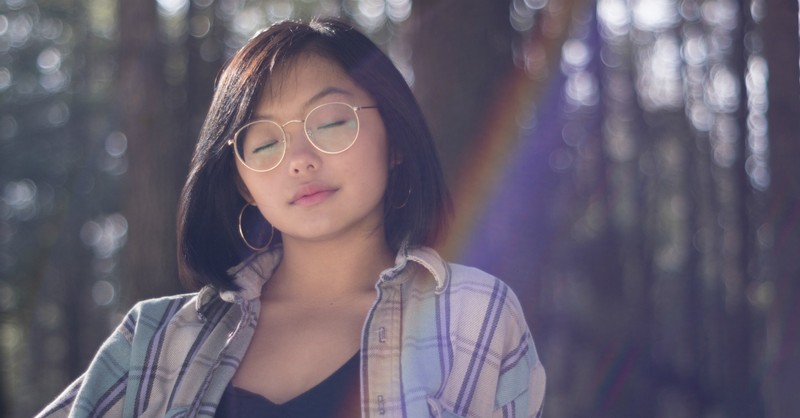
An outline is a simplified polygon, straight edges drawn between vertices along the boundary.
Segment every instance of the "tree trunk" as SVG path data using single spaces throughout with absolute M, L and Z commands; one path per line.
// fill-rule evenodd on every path
M 773 237 L 767 260 L 769 264 L 767 280 L 774 286 L 774 300 L 767 317 L 767 355 L 768 367 L 765 374 L 763 391 L 767 402 L 767 417 L 786 417 L 795 415 L 800 408 L 800 398 L 796 393 L 800 383 L 800 331 L 796 320 L 800 315 L 800 258 L 797 253 L 800 246 L 800 167 L 797 160 L 800 155 L 800 74 L 798 66 L 798 4 L 796 0 L 766 0 L 766 16 L 762 24 L 766 59 L 769 67 L 768 93 L 770 102 L 767 116 L 770 141 L 770 157 L 771 181 L 768 192 L 768 221 Z
M 453 1 L 421 0 L 414 2 L 412 25 L 411 45 L 415 75 L 414 91 L 425 113 L 438 146 L 446 178 L 450 181 L 457 171 L 456 165 L 473 141 L 477 139 L 477 133 L 498 93 L 498 85 L 513 67 L 512 52 L 511 48 L 513 32 L 509 22 L 509 0 L 475 0 Z
M 185 43 L 187 58 L 187 69 L 184 83 L 186 95 L 185 118 L 183 122 L 181 134 L 186 139 L 182 145 L 182 153 L 180 179 L 186 175 L 192 152 L 212 98 L 215 80 L 224 60 L 224 47 L 223 43 L 227 36 L 227 30 L 224 24 L 216 17 L 215 12 L 219 5 L 213 2 L 206 7 L 199 7 L 195 1 L 190 1 L 189 5 L 188 18 L 191 29 Z
M 746 297 L 746 293 L 752 281 L 749 267 L 755 259 L 754 254 L 753 213 L 754 195 L 746 167 L 748 155 L 747 135 L 748 97 L 746 82 L 747 64 L 749 56 L 746 47 L 746 37 L 752 29 L 749 1 L 739 3 L 739 17 L 732 56 L 732 64 L 739 80 L 739 106 L 735 114 L 739 128 L 737 156 L 733 166 L 732 180 L 736 191 L 735 202 L 736 208 L 731 211 L 732 222 L 739 244 L 722 264 L 726 285 L 726 298 L 725 345 L 722 394 L 725 406 L 725 415 L 733 418 L 737 417 L 746 418 L 763 416 L 762 400 L 756 387 L 749 384 L 749 379 L 752 375 L 753 353 L 753 332 L 751 306 Z
M 180 147 L 179 141 L 169 136 L 172 119 L 166 105 L 164 73 L 164 45 L 160 38 L 156 2 L 152 0 L 119 1 L 120 54 L 119 59 L 119 106 L 123 131 L 127 137 L 129 166 L 125 191 L 123 213 L 128 222 L 128 237 L 122 260 L 125 287 L 122 300 L 129 303 L 144 298 L 173 293 L 179 289 L 176 264 L 175 216 L 180 184 L 173 167 L 185 159 L 176 154 Z

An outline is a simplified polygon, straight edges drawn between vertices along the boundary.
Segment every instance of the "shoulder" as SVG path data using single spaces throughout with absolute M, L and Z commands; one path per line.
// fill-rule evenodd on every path
M 458 339 L 477 342 L 476 346 L 469 346 L 470 356 L 463 356 L 464 346 L 456 357 L 468 364 L 476 359 L 484 359 L 483 365 L 491 378 L 480 377 L 478 383 L 494 394 L 494 406 L 505 416 L 513 411 L 525 411 L 519 415 L 532 416 L 539 414 L 543 400 L 545 384 L 545 374 L 518 298 L 511 288 L 500 279 L 478 269 L 451 263 L 451 276 L 448 290 L 453 296 L 451 305 L 456 307 L 457 329 Z
M 502 280 L 486 272 L 476 268 L 453 263 L 448 264 L 450 273 L 446 291 L 454 305 L 473 312 L 477 309 L 495 317 L 499 326 L 516 328 L 518 332 L 527 332 L 527 326 L 519 300 L 513 290 Z
M 433 281 L 422 280 L 422 282 L 433 283 L 435 287 L 434 292 L 436 296 L 455 312 L 467 311 L 471 314 L 464 317 L 456 315 L 451 318 L 457 319 L 474 320 L 476 315 L 481 312 L 501 316 L 502 322 L 506 322 L 510 319 L 514 326 L 527 331 L 527 327 L 518 298 L 510 287 L 504 282 L 498 278 L 477 268 L 444 261 L 435 250 L 425 247 L 419 247 L 401 251 L 401 257 L 422 267 L 429 273 Z M 423 283 L 422 288 L 427 288 Z
M 520 303 L 512 289 L 500 279 L 480 269 L 459 264 L 444 262 L 439 270 L 444 275 L 443 286 L 435 294 L 435 319 L 437 327 L 446 338 L 442 344 L 450 354 L 447 364 L 450 371 L 445 387 L 434 402 L 440 409 L 453 411 L 461 416 L 492 416 L 496 413 L 511 414 L 515 411 L 522 416 L 534 416 L 540 410 L 544 391 L 545 375 Z
M 484 271 L 477 268 L 454 263 L 447 263 L 450 274 L 450 286 L 476 286 L 490 288 L 494 288 L 497 286 L 503 288 L 508 288 L 508 286 L 500 279 Z
M 134 335 L 138 338 L 146 337 L 176 321 L 183 322 L 197 320 L 201 307 L 200 300 L 201 293 L 191 293 L 144 300 L 137 303 L 128 311 L 117 331 L 130 341 L 134 340 Z
M 441 317 L 446 318 L 450 329 L 456 332 L 473 341 L 490 341 L 497 346 L 515 347 L 529 335 L 528 327 L 518 298 L 509 286 L 498 278 L 477 268 L 444 261 L 435 250 L 425 247 L 417 247 L 401 252 L 402 257 L 424 268 L 429 274 L 424 275 L 415 283 L 421 294 L 426 293 L 432 296 Z
M 194 304 L 198 296 L 198 293 L 191 293 L 143 300 L 138 302 L 130 308 L 126 317 L 135 320 L 146 320 L 156 318 L 154 317 L 172 316 L 183 307 Z

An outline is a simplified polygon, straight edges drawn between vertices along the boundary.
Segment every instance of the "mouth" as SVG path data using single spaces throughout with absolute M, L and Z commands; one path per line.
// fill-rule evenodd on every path
M 293 196 L 289 202 L 290 205 L 308 206 L 313 205 L 327 199 L 339 189 L 333 187 L 316 184 L 310 184 L 304 186 Z

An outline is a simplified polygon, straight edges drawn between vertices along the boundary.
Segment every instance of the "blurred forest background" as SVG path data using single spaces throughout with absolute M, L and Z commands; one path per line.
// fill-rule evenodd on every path
M 800 409 L 800 201 L 800 85 L 797 0 L 43 0 L 0 0 L 0 416 L 30 417 L 86 368 L 94 352 L 132 303 L 143 298 L 180 292 L 175 263 L 175 206 L 219 66 L 256 31 L 282 18 L 336 15 L 354 23 L 385 49 L 412 85 L 435 134 L 457 208 L 452 232 L 440 248 L 449 259 L 485 269 L 508 282 L 520 297 L 548 374 L 546 417 L 791 417 Z

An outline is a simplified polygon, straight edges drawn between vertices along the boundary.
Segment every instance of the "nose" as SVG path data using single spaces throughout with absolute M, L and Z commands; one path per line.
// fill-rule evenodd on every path
M 304 131 L 304 125 L 299 121 L 295 121 L 299 123 L 286 124 L 289 126 L 284 126 L 284 131 L 287 138 L 287 146 L 285 158 L 287 165 L 291 174 L 299 175 L 311 171 L 315 171 L 320 167 L 321 159 L 319 152 L 309 141 Z

